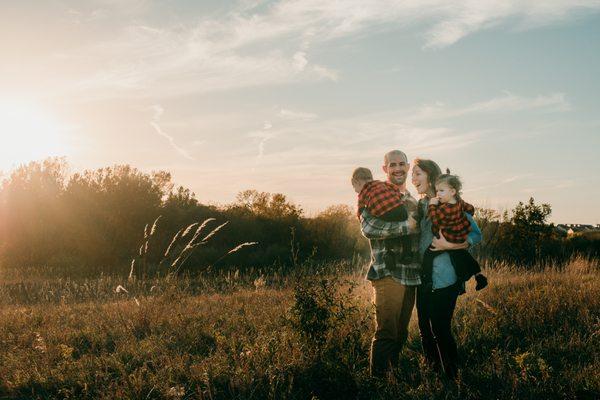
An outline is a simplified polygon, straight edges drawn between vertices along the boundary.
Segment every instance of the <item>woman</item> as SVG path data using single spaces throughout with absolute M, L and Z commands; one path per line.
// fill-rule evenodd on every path
M 451 331 L 451 323 L 458 295 L 464 293 L 464 282 L 459 282 L 448 253 L 442 252 L 434 258 L 432 276 L 433 290 L 425 290 L 422 285 L 417 288 L 417 298 L 416 302 L 419 327 L 425 359 L 430 366 L 438 371 L 443 370 L 448 378 L 455 379 L 457 372 L 457 363 L 458 355 L 457 346 Z M 422 197 L 419 201 L 420 229 L 421 233 L 419 245 L 421 257 L 430 245 L 434 251 L 440 251 L 466 248 L 481 241 L 481 232 L 471 216 L 467 214 L 472 228 L 468 236 L 467 241 L 459 244 L 449 243 L 442 235 L 439 239 L 434 237 L 431 228 L 431 221 L 427 215 L 428 200 L 435 197 L 435 181 L 441 173 L 441 168 L 432 160 L 416 159 L 414 163 L 412 174 L 412 183 Z

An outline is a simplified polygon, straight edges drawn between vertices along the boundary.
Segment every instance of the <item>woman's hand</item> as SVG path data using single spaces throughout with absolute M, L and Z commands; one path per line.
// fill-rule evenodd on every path
M 439 197 L 434 197 L 430 199 L 429 204 L 432 205 L 438 205 L 439 203 Z
M 468 242 L 458 243 L 454 243 L 448 242 L 440 230 L 440 238 L 434 237 L 430 249 L 433 251 L 441 251 L 450 250 L 465 249 L 469 247 Z
M 418 224 L 417 223 L 416 219 L 411 215 L 410 214 L 407 220 L 407 226 L 409 230 L 409 232 L 413 232 L 417 231 Z

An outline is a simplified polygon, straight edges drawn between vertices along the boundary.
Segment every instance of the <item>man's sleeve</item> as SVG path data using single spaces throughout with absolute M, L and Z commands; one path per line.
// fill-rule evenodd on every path
M 468 235 L 467 237 L 467 241 L 471 247 L 472 246 L 475 245 L 481 242 L 482 238 L 482 233 L 480 229 L 471 214 L 467 213 L 465 213 L 465 214 L 471 225 L 471 230 Z
M 418 230 L 409 229 L 407 221 L 398 222 L 392 221 L 386 221 L 373 217 L 367 210 L 363 210 L 361 217 L 361 229 L 363 236 L 369 239 L 384 239 L 402 236 L 418 232 Z

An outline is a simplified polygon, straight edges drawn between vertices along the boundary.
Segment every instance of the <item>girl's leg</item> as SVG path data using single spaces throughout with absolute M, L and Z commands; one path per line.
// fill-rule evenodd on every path
M 431 325 L 438 347 L 445 373 L 450 378 L 455 379 L 457 372 L 457 367 L 458 355 L 457 346 L 451 331 L 451 323 L 459 291 L 457 284 L 446 288 L 436 290 L 432 293 L 431 300 Z
M 417 293 L 416 306 L 417 310 L 419 330 L 421 338 L 423 351 L 426 362 L 431 368 L 437 371 L 441 371 L 441 361 L 436 340 L 434 336 L 431 324 L 431 315 L 430 310 L 432 293 L 423 289 L 422 286 L 417 286 Z

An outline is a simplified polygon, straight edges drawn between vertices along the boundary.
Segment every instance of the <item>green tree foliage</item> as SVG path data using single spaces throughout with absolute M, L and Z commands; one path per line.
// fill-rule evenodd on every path
M 129 165 L 103 168 L 74 174 L 65 188 L 63 204 L 68 212 L 65 219 L 67 236 L 73 239 L 66 242 L 73 254 L 77 254 L 88 260 L 105 265 L 111 265 L 129 257 L 137 242 L 146 223 L 159 215 L 163 199 L 171 187 L 170 174 L 163 172 L 144 174 Z M 98 253 L 98 248 L 104 249 L 102 253 Z
M 259 192 L 255 190 L 245 190 L 237 194 L 233 208 L 237 207 L 248 212 L 253 215 L 265 218 L 276 219 L 288 219 L 292 220 L 300 218 L 303 212 L 300 207 L 289 202 L 284 194 L 277 193 L 273 194 L 265 192 Z
M 587 241 L 584 245 L 569 238 L 562 238 L 555 229 L 554 225 L 547 222 L 552 212 L 550 204 L 538 204 L 531 197 L 527 203 L 519 202 L 511 212 L 504 212 L 502 216 L 496 211 L 488 209 L 482 209 L 476 210 L 475 218 L 483 233 L 483 243 L 475 251 L 480 257 L 517 263 L 521 265 L 532 265 L 539 262 L 555 260 L 563 260 L 569 257 L 575 252 L 588 252 L 594 256 L 598 255 L 597 247 L 599 242 Z
M 315 217 L 306 221 L 307 232 L 313 247 L 317 249 L 319 255 L 333 259 L 346 257 L 350 254 L 359 254 L 366 257 L 369 253 L 369 244 L 361 234 L 356 214 L 348 205 L 334 205 L 329 207 Z
M 68 265 L 108 271 L 105 267 L 122 265 L 131 256 L 147 222 L 160 214 L 167 199 L 178 194 L 173 192 L 170 174 L 163 171 L 147 174 L 127 165 L 90 170 L 68 176 L 68 165 L 63 158 L 52 158 L 39 162 L 32 162 L 13 171 L 0 187 L 0 212 L 1 222 L 0 239 L 2 246 L 0 255 L 4 264 L 15 265 Z
M 282 194 L 247 190 L 240 192 L 233 203 L 219 207 L 200 204 L 192 191 L 183 187 L 174 187 L 170 173 L 163 171 L 145 173 L 125 164 L 69 174 L 69 167 L 64 158 L 52 158 L 18 167 L 0 183 L 0 260 L 4 266 L 48 266 L 67 273 L 91 274 L 102 271 L 128 273 L 131 260 L 139 255 L 140 244 L 144 245 L 143 267 L 159 264 L 176 233 L 189 225 L 211 219 L 207 232 L 228 221 L 219 233 L 190 253 L 182 270 L 202 270 L 207 266 L 222 268 L 232 265 L 238 268 L 280 266 L 296 267 L 309 260 L 317 262 L 369 256 L 369 243 L 360 233 L 360 226 L 353 210 L 345 205 L 333 205 L 312 218 L 305 217 L 302 209 Z M 600 238 L 590 236 L 558 237 L 552 224 L 547 223 L 552 209 L 546 204 L 537 204 L 531 198 L 528 203 L 519 203 L 511 213 L 500 213 L 489 209 L 478 209 L 475 216 L 483 232 L 484 242 L 474 250 L 479 257 L 529 264 L 548 258 L 566 258 L 576 251 L 600 256 Z M 155 233 L 148 238 L 146 226 L 160 217 Z M 230 253 L 231 249 L 248 242 L 258 242 L 239 251 Z
M 65 188 L 68 167 L 65 160 L 61 158 L 54 158 L 39 162 L 33 162 L 15 169 L 2 184 L 0 191 L 0 242 L 2 246 L 2 254 L 8 254 L 15 262 L 26 263 L 38 263 L 45 259 L 53 250 L 62 250 L 62 243 L 56 241 L 56 237 L 61 234 L 61 227 L 60 221 L 65 212 L 61 203 Z

